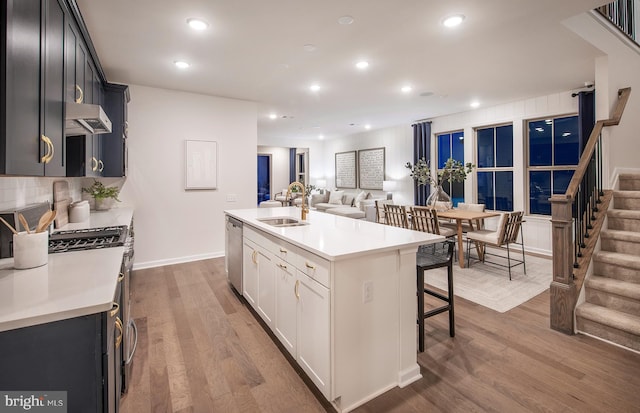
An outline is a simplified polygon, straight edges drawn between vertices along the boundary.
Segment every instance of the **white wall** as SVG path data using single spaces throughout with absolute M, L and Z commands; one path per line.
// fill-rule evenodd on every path
M 136 250 L 136 269 L 224 255 L 224 209 L 255 207 L 257 190 L 256 171 L 257 136 L 256 105 L 250 102 L 130 85 L 131 101 L 128 108 L 129 120 L 129 175 L 123 186 L 120 199 L 135 207 Z M 193 140 L 209 140 L 218 142 L 218 186 L 217 190 L 185 191 L 184 143 L 186 139 Z
M 605 162 L 605 172 L 604 181 L 609 183 L 609 187 L 614 187 L 618 173 L 626 171 L 640 171 L 640 162 L 637 157 L 640 150 L 640 119 L 637 115 L 640 111 L 640 46 L 630 43 L 615 31 L 598 14 L 586 13 L 569 19 L 565 23 L 569 28 L 601 50 L 604 55 L 596 61 L 596 89 L 602 93 L 596 93 L 597 99 L 597 119 L 608 119 L 617 101 L 617 93 L 619 89 L 627 87 L 632 88 L 630 97 L 619 125 L 608 128 L 603 132 L 603 150 Z

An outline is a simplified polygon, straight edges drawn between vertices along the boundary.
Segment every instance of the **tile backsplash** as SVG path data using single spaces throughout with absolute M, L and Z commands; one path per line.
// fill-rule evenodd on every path
M 81 190 L 83 185 L 83 178 L 57 178 L 35 177 L 22 177 L 0 176 L 0 211 L 4 211 L 31 204 L 46 201 L 53 202 L 53 182 L 60 180 L 66 180 L 69 184 L 70 193 L 72 200 L 76 201 L 82 198 Z

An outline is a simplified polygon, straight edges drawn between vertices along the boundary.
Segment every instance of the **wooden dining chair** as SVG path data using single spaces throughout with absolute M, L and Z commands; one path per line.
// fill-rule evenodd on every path
M 412 229 L 419 231 L 445 236 L 447 238 L 456 236 L 456 230 L 451 228 L 441 227 L 439 223 L 439 219 L 436 210 L 428 207 L 420 206 L 414 206 L 410 208 L 412 224 Z
M 380 223 L 385 224 L 385 218 L 384 205 L 387 204 L 393 204 L 393 200 L 375 200 L 375 201 L 376 223 Z
M 388 204 L 384 204 L 385 222 L 388 226 L 389 225 L 402 228 L 409 228 L 409 224 L 407 211 L 405 206 L 401 205 Z
M 526 276 L 526 266 L 521 225 L 524 221 L 522 211 L 515 211 L 517 212 L 505 213 L 500 216 L 496 231 L 484 230 L 472 231 L 467 234 L 467 267 L 469 267 L 471 258 L 470 253 L 471 244 L 474 244 L 478 253 L 478 260 L 484 262 L 509 268 L 508 269 L 510 281 L 511 279 L 511 268 L 523 264 L 524 273 Z M 522 254 L 522 260 L 511 258 L 510 244 L 514 243 L 518 244 L 517 239 L 520 233 L 520 242 Z M 496 254 L 486 252 L 486 245 L 506 248 L 506 257 Z M 486 260 L 487 255 L 494 256 L 507 260 L 506 266 L 500 262 Z

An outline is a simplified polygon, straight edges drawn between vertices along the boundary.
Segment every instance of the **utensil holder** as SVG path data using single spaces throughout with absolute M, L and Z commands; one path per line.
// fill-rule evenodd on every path
M 46 231 L 36 233 L 30 233 L 22 232 L 13 235 L 13 245 L 14 267 L 17 269 L 27 269 L 42 266 L 48 263 L 48 239 L 49 233 Z

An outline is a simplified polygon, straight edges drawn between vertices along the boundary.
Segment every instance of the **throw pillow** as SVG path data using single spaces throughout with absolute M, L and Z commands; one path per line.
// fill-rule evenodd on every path
M 337 205 L 342 205 L 342 196 L 344 195 L 344 191 L 333 191 L 330 193 L 329 202 L 327 203 Z
M 363 191 L 362 191 L 355 197 L 354 202 L 354 206 L 358 208 L 362 207 L 361 206 L 361 201 L 365 199 L 367 194 Z
M 343 205 L 352 206 L 354 201 L 354 195 L 352 194 L 344 194 L 342 198 L 342 203 Z

